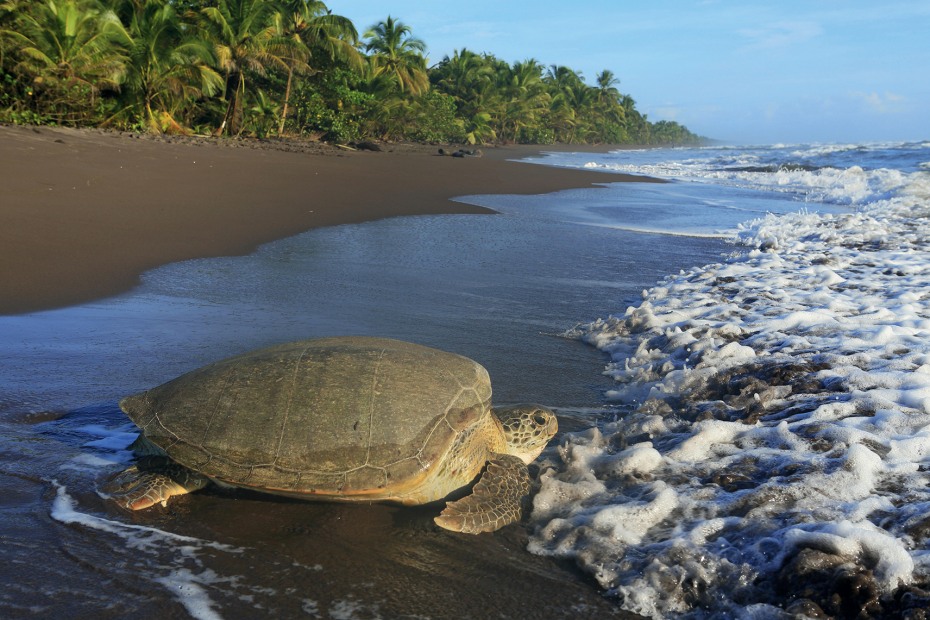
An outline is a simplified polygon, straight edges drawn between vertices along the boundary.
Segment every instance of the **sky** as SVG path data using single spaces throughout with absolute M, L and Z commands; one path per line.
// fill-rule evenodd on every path
M 930 140 L 930 0 L 580 0 L 573 2 L 542 0 L 519 2 L 500 0 L 330 0 L 325 3 L 333 12 L 352 19 L 360 33 L 389 15 L 406 23 L 427 45 L 430 66 L 459 49 L 490 53 L 511 63 L 533 57 L 545 65 L 565 65 L 581 73 L 589 85 L 604 68 L 615 72 L 621 93 L 630 95 L 651 121 L 677 121 L 700 135 L 737 144 L 909 141 Z

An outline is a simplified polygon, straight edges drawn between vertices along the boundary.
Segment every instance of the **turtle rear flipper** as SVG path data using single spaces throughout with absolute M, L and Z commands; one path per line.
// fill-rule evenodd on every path
M 449 503 L 439 516 L 433 519 L 439 526 L 449 530 L 473 534 L 495 531 L 520 519 L 522 514 L 522 500 L 529 493 L 530 481 L 527 465 L 519 458 L 509 455 L 496 455 L 488 463 L 485 471 L 474 488 L 472 494 L 454 502 Z
M 103 490 L 120 505 L 131 510 L 142 510 L 159 503 L 165 505 L 170 497 L 186 494 L 203 488 L 209 483 L 209 479 L 189 469 L 174 463 L 167 459 L 154 457 L 160 462 L 156 465 L 145 465 L 141 468 L 135 465 L 130 467 L 119 474 L 106 485 Z

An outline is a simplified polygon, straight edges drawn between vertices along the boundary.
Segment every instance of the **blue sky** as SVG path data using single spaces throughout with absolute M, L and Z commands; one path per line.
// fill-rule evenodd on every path
M 702 135 L 738 143 L 843 142 L 899 140 L 930 140 L 930 0 L 650 0 L 602 0 L 509 2 L 504 0 L 331 0 L 325 3 L 336 13 L 351 18 L 360 32 L 389 14 L 413 27 L 414 35 L 426 41 L 431 65 L 460 48 L 490 53 L 510 62 L 534 57 L 545 65 L 562 64 L 581 72 L 590 84 L 602 69 L 611 69 L 620 80 L 620 90 L 632 96 L 651 120 L 676 120 Z

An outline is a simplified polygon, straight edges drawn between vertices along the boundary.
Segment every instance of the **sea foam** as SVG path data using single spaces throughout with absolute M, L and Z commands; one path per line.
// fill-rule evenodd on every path
M 733 239 L 739 250 L 723 262 L 694 269 L 661 282 L 621 316 L 598 320 L 572 333 L 609 353 L 614 360 L 606 370 L 618 383 L 610 395 L 625 414 L 592 430 L 567 436 L 541 475 L 541 489 L 534 502 L 532 552 L 574 559 L 628 610 L 652 617 L 781 617 L 785 613 L 842 615 L 852 608 L 874 617 L 930 606 L 930 307 L 930 203 L 926 173 L 893 173 L 848 169 L 840 186 L 849 198 L 861 192 L 865 206 L 841 216 L 803 213 L 758 219 L 741 227 Z M 807 191 L 817 193 L 816 184 L 806 178 Z

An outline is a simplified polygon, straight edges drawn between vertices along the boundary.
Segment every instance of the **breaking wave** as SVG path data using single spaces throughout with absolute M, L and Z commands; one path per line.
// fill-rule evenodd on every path
M 617 404 L 616 418 L 566 438 L 541 473 L 541 490 L 534 499 L 532 552 L 573 559 L 628 610 L 652 617 L 752 617 L 897 616 L 930 607 L 930 260 L 930 179 L 923 166 L 929 145 L 901 147 L 901 169 L 869 167 L 869 159 L 892 159 L 877 148 L 846 146 L 800 153 L 798 147 L 780 147 L 777 154 L 716 152 L 698 175 L 694 157 L 643 165 L 666 176 L 747 184 L 765 191 L 783 185 L 805 200 L 844 200 L 861 206 L 846 214 L 799 213 L 761 218 L 741 226 L 732 239 L 737 251 L 726 260 L 671 277 L 644 293 L 642 303 L 622 313 L 577 327 L 571 334 L 607 352 L 612 360 L 606 371 L 617 383 L 608 396 Z M 786 155 L 811 162 L 811 169 L 745 170 L 748 161 Z M 827 164 L 839 154 L 865 163 L 840 170 Z M 718 170 L 724 157 L 744 170 Z M 606 165 L 629 168 L 632 164 L 606 161 Z

